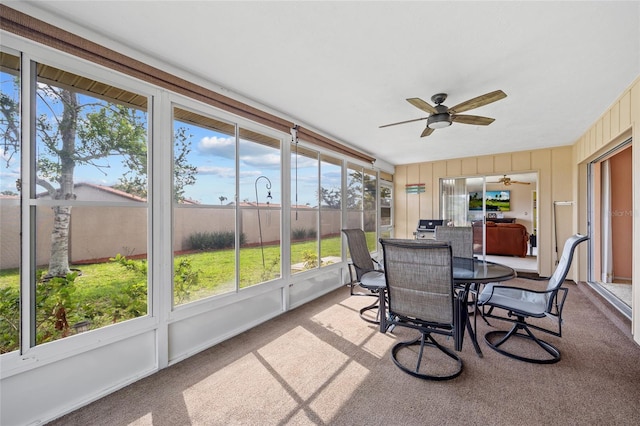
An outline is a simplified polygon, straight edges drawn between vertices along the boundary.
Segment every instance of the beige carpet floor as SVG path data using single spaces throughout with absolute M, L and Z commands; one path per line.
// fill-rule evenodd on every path
M 391 334 L 380 334 L 376 327 L 361 320 L 357 312 L 370 298 L 349 296 L 348 289 L 342 288 L 118 391 L 51 423 L 57 425 L 443 425 L 640 425 L 640 348 L 629 336 L 629 325 L 587 290 L 570 282 L 562 338 L 550 336 L 546 339 L 560 348 L 563 360 L 554 365 L 534 365 L 507 358 L 493 351 L 480 339 L 484 357 L 477 357 L 469 340 L 465 340 L 463 351 L 464 369 L 459 378 L 444 382 L 429 382 L 416 379 L 400 371 L 390 359 L 389 350 L 398 340 L 414 337 L 414 330 L 397 329 Z M 520 284 L 543 287 L 546 282 L 517 279 Z M 479 321 L 480 336 L 492 328 Z M 496 328 L 508 328 L 504 324 L 493 323 Z M 454 342 L 444 341 L 451 348 Z

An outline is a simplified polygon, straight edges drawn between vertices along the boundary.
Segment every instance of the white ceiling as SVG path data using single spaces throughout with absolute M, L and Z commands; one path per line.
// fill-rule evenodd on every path
M 640 1 L 539 2 L 329 1 L 314 2 L 137 1 L 54 1 L 3 2 L 10 6 L 57 25 L 71 19 L 67 29 L 155 65 L 168 62 L 178 73 L 182 69 L 215 85 L 226 95 L 255 102 L 299 124 L 356 147 L 392 165 L 566 145 L 573 143 L 621 94 L 640 73 Z M 505 99 L 465 113 L 496 118 L 490 126 L 455 124 L 420 139 L 426 120 L 382 129 L 380 125 L 427 116 L 404 99 L 417 96 L 430 103 L 433 93 L 448 92 L 448 107 L 499 88 L 509 95 Z

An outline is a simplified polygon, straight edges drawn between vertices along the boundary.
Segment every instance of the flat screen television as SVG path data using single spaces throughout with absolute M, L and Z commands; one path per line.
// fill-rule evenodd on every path
M 502 212 L 506 211 L 510 211 L 510 190 L 504 190 L 500 191 L 486 191 L 486 211 L 498 211 Z M 469 192 L 469 210 L 478 211 L 482 211 L 483 197 L 483 192 Z

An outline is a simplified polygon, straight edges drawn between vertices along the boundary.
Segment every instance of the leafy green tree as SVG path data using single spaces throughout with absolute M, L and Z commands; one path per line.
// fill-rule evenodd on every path
M 193 185 L 196 181 L 197 167 L 192 165 L 188 161 L 188 155 L 191 151 L 189 140 L 193 135 L 186 135 L 186 129 L 181 127 L 176 129 L 174 136 L 174 142 L 177 154 L 174 159 L 174 197 L 175 201 L 180 202 L 184 201 L 184 188 L 189 185 Z M 142 198 L 147 198 L 147 168 L 146 153 L 138 153 L 138 161 L 127 161 L 128 169 L 113 188 L 115 188 L 130 194 L 136 195 Z
M 347 179 L 346 202 L 347 209 L 356 209 L 367 208 L 371 208 L 375 206 L 376 200 L 376 181 L 371 175 L 356 171 L 349 173 L 350 179 Z M 321 187 L 320 192 L 320 196 L 322 201 L 322 205 L 331 208 L 340 208 L 343 197 L 340 189 L 333 189 L 329 190 L 325 188 Z
M 334 209 L 339 209 L 341 206 L 341 191 L 338 189 L 331 189 L 329 190 L 321 186 L 320 191 L 320 197 L 322 201 L 322 206 L 327 208 Z

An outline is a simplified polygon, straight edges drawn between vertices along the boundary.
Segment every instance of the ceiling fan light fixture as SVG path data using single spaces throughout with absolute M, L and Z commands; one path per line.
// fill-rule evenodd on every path
M 439 114 L 434 114 L 428 117 L 427 122 L 427 127 L 434 129 L 439 129 L 447 127 L 451 125 L 452 123 L 450 118 L 450 114 L 446 113 L 437 113 Z

